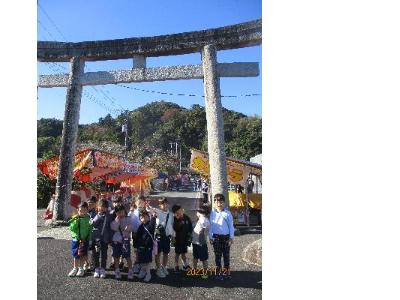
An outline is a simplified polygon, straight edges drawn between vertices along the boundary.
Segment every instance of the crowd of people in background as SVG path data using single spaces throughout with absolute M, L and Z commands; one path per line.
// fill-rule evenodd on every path
M 215 194 L 214 199 L 215 210 L 210 212 L 208 205 L 201 205 L 196 214 L 198 220 L 191 220 L 180 206 L 175 204 L 170 210 L 168 199 L 163 197 L 158 200 L 158 207 L 152 207 L 149 200 L 143 196 L 134 197 L 128 193 L 106 193 L 97 197 L 93 196 L 88 202 L 82 202 L 79 206 L 76 214 L 68 222 L 72 240 L 71 245 L 71 252 L 73 260 L 73 267 L 67 276 L 74 277 L 82 277 L 89 271 L 93 271 L 94 278 L 107 278 L 106 268 L 109 261 L 115 279 L 120 280 L 125 266 L 127 266 L 127 279 L 131 280 L 135 277 L 146 282 L 151 281 L 151 267 L 154 260 L 157 278 L 165 278 L 171 272 L 179 273 L 183 271 L 195 273 L 205 280 L 212 274 L 218 280 L 230 280 L 230 248 L 233 242 L 234 234 L 233 219 L 231 213 L 225 207 L 225 197 L 221 194 Z M 213 270 L 209 268 L 207 239 L 212 246 L 215 256 L 215 266 Z M 174 267 L 171 271 L 167 267 L 172 246 L 175 252 Z M 188 249 L 192 245 L 192 268 L 189 263 Z M 112 256 L 108 257 L 108 248 L 112 248 Z M 202 270 L 198 269 L 199 260 L 202 264 Z M 222 257 L 224 262 L 222 267 Z
M 187 174 L 183 174 L 169 175 L 165 175 L 162 179 L 162 183 L 156 187 L 156 186 L 152 181 L 151 186 L 153 190 L 160 189 L 164 191 L 197 191 L 202 192 L 204 184 L 208 184 L 206 178 L 201 177 L 197 175 L 195 176 Z

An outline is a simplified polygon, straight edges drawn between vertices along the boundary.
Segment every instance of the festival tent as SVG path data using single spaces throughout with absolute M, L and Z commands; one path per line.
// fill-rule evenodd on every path
M 89 148 L 78 152 L 74 156 L 73 176 L 80 181 L 85 183 L 92 182 L 96 183 L 103 180 L 107 183 L 115 184 L 120 183 L 121 188 L 129 188 L 133 191 L 138 192 L 148 189 L 150 180 L 158 176 L 156 169 L 146 168 L 136 163 L 132 163 L 126 160 L 122 157 L 111 153 Z M 67 208 L 68 212 L 73 212 L 82 201 L 87 201 L 90 197 L 95 195 L 94 191 L 84 186 L 82 189 L 71 192 L 71 199 Z M 45 175 L 51 179 L 56 179 L 58 174 L 59 156 L 39 162 L 37 166 L 41 171 Z M 49 204 L 45 214 L 45 218 L 51 218 L 54 204 L 54 198 Z
M 143 181 L 157 177 L 157 171 L 153 169 L 144 167 L 137 163 L 132 163 L 117 155 L 107 152 L 89 148 L 76 153 L 74 157 L 74 163 L 73 174 L 75 178 L 82 182 L 95 182 L 100 179 L 104 180 L 108 183 L 121 183 L 126 181 L 130 183 L 137 181 Z M 58 156 L 45 160 L 38 163 L 38 167 L 44 175 L 48 176 L 51 179 L 57 179 L 59 158 Z

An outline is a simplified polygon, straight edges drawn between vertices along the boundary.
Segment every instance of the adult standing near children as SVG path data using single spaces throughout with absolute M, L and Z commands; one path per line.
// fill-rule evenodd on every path
M 225 209 L 225 198 L 223 194 L 216 194 L 214 197 L 214 203 L 215 209 L 211 212 L 210 217 L 210 223 L 209 238 L 214 250 L 216 267 L 217 267 L 216 274 L 217 274 L 216 279 L 221 280 L 230 279 L 230 248 L 233 243 L 234 235 L 233 219 L 232 215 L 229 210 Z M 221 264 L 221 259 L 223 255 L 224 261 L 224 269 L 222 269 Z

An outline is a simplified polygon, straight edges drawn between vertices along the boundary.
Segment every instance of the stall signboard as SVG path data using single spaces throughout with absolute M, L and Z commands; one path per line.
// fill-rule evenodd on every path
M 239 184 L 245 186 L 248 177 L 250 173 L 257 175 L 261 175 L 261 166 L 253 163 L 247 163 L 243 161 L 228 158 L 226 159 L 227 169 L 227 180 L 232 184 Z M 191 153 L 190 167 L 194 170 L 198 172 L 202 175 L 208 178 L 210 173 L 209 164 L 208 153 L 199 150 L 193 149 L 192 148 Z

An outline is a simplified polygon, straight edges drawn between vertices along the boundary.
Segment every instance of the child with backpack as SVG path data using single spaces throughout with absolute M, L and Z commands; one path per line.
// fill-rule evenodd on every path
M 169 210 L 169 204 L 167 199 L 164 197 L 159 200 L 159 205 L 160 209 L 154 208 L 157 216 L 156 221 L 156 237 L 158 244 L 158 253 L 155 258 L 156 265 L 157 269 L 156 274 L 158 277 L 163 278 L 170 274 L 167 269 L 168 261 L 168 257 L 170 250 L 171 237 L 176 235 L 173 228 L 174 215 Z M 163 255 L 162 263 L 160 262 L 161 256 L 162 251 Z
M 155 227 L 156 223 L 155 212 L 151 220 L 147 210 L 141 210 L 139 215 L 141 223 L 138 229 L 136 237 L 136 244 L 138 256 L 138 263 L 140 266 L 140 273 L 136 276 L 140 279 L 144 279 L 145 282 L 149 282 L 151 279 L 150 265 L 152 261 L 152 257 L 158 252 L 157 243 L 154 237 Z

